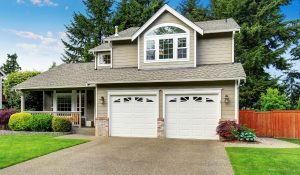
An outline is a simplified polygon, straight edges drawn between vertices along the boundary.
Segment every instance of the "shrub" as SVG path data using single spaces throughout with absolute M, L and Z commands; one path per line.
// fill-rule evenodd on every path
M 72 123 L 70 119 L 62 117 L 53 117 L 52 122 L 52 127 L 53 131 L 58 132 L 70 132 L 72 128 Z
M 218 126 L 217 129 L 217 134 L 218 134 L 223 138 L 226 140 L 234 140 L 238 139 L 239 135 L 238 130 L 238 124 L 235 123 L 237 122 L 231 121 L 220 121 Z
M 5 130 L 7 126 L 11 115 L 17 112 L 16 111 L 15 109 L 4 109 L 6 110 L 1 110 L 0 113 L 0 126 L 4 126 Z
M 16 113 L 12 115 L 11 116 L 9 120 L 9 123 L 8 124 L 10 129 L 14 130 L 15 131 L 28 131 L 30 130 L 29 121 L 31 119 L 32 115 L 28 113 L 22 112 L 18 113 Z
M 300 110 L 300 96 L 299 99 L 297 103 L 297 109 Z
M 43 132 L 47 131 L 51 131 L 52 129 L 52 120 L 53 116 L 49 114 L 35 114 L 37 115 L 33 115 L 29 121 L 29 125 L 31 130 L 34 131 Z
M 262 93 L 260 99 L 261 109 L 262 111 L 279 110 L 285 110 L 290 108 L 290 101 L 286 94 L 280 94 L 278 90 L 279 89 L 275 89 L 269 88 L 268 87 L 266 95 L 265 93 Z
M 239 140 L 242 141 L 254 142 L 256 138 L 256 136 L 254 132 L 248 131 L 242 131 L 239 136 Z

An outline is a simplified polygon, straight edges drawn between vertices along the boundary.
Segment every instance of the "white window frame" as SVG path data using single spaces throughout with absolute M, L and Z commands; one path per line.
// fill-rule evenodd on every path
M 97 60 L 98 66 L 111 66 L 112 64 L 112 57 L 110 53 L 98 53 L 97 56 Z M 110 57 L 110 63 L 108 64 L 101 64 L 100 61 L 100 56 L 104 56 L 102 57 L 109 55 Z
M 147 31 L 144 35 L 144 63 L 164 62 L 184 61 L 189 61 L 190 59 L 189 55 L 190 47 L 190 31 L 186 28 L 178 24 L 170 23 L 163 23 L 165 24 L 160 24 L 153 27 Z M 159 59 L 159 40 L 162 39 L 173 39 L 173 59 Z M 169 34 L 153 36 L 147 36 L 148 33 L 156 29 L 161 27 L 165 27 L 166 26 L 172 26 L 177 27 L 185 31 L 187 33 L 179 34 Z M 177 58 L 178 46 L 178 38 L 186 38 L 187 46 L 186 45 L 187 51 L 187 58 Z M 149 40 L 154 40 L 155 42 L 155 60 L 147 60 L 147 41 Z
M 59 108 L 58 98 L 61 96 L 67 96 L 71 98 L 71 110 L 66 112 L 74 111 L 72 109 L 73 102 L 72 99 L 72 93 L 56 93 L 56 108 L 59 112 L 61 110 L 57 109 Z

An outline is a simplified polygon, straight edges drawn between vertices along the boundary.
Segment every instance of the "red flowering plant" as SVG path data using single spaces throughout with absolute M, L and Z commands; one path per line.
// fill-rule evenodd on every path
M 0 129 L 2 128 L 7 129 L 8 123 L 11 115 L 17 112 L 16 111 L 15 109 L 3 109 L 5 110 L 0 110 Z
M 230 121 L 228 120 L 226 121 L 220 121 L 218 126 L 217 129 L 217 134 L 223 138 L 223 139 L 228 140 L 238 140 L 239 138 L 239 133 L 241 129 L 241 126 L 234 121 Z

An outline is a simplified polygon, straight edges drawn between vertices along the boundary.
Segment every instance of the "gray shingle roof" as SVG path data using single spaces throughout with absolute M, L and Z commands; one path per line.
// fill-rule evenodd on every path
M 236 23 L 234 19 L 230 18 L 228 19 L 214 20 L 198 22 L 196 22 L 194 23 L 202 29 L 203 29 L 204 33 L 214 33 L 224 31 L 236 31 L 240 29 L 240 26 Z M 138 31 L 139 27 L 133 27 L 129 28 L 120 32 L 118 36 L 112 35 L 106 38 L 105 40 L 127 40 L 131 39 L 131 38 L 134 34 L 134 33 Z
M 110 44 L 108 43 L 102 43 L 102 44 L 97 46 L 97 47 L 90 49 L 89 51 L 93 52 L 94 51 L 108 51 L 110 48 Z
M 118 33 L 118 36 L 112 35 L 104 39 L 107 40 L 118 40 L 127 39 L 131 39 L 131 36 L 140 28 L 138 27 L 131 27 Z
M 136 68 L 121 68 L 111 69 L 107 68 L 94 70 L 94 63 L 79 63 L 75 64 L 63 64 L 30 79 L 14 87 L 16 89 L 40 89 L 65 88 L 86 87 L 87 83 L 92 84 L 102 84 L 125 83 L 135 83 L 158 82 L 177 82 L 200 81 L 223 80 L 244 79 L 246 76 L 241 64 L 237 63 L 220 64 L 212 65 L 205 65 L 194 68 L 167 69 L 151 70 L 139 70 Z
M 195 24 L 204 30 L 204 33 L 213 33 L 226 30 L 230 31 L 231 30 L 239 30 L 240 28 L 240 26 L 236 23 L 234 19 L 231 18 L 227 19 L 215 20 L 199 22 L 195 22 Z

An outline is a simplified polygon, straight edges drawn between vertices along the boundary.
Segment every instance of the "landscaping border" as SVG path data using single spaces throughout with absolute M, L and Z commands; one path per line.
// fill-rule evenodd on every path
M 18 131 L 4 130 L 0 130 L 0 136 L 3 135 L 45 135 L 56 136 L 60 136 L 65 135 L 72 134 L 72 132 L 41 132 L 25 131 Z

